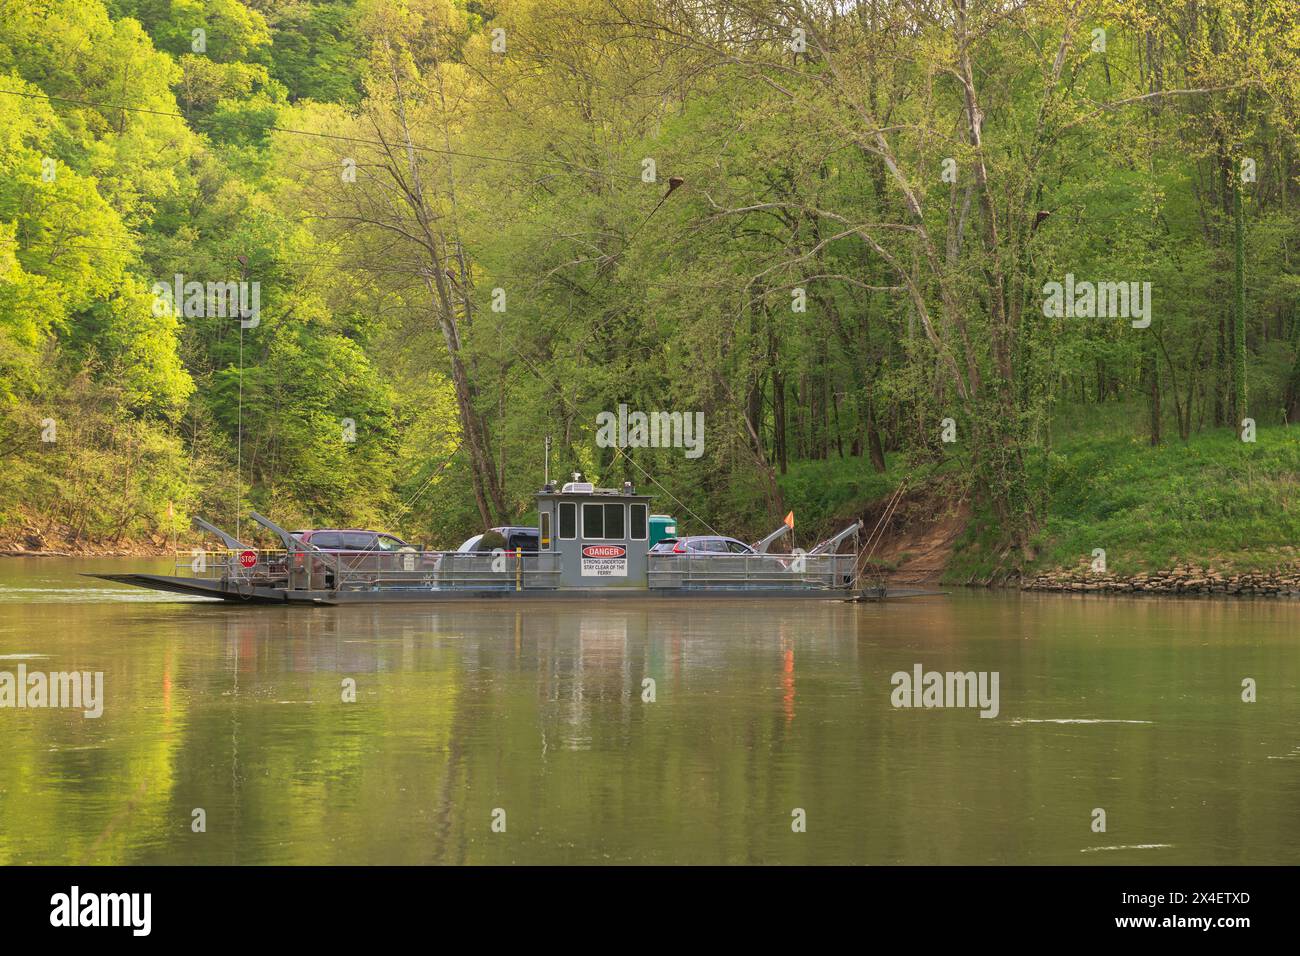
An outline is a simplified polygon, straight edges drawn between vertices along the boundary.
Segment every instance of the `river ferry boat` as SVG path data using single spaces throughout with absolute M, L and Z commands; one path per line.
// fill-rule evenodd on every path
M 630 482 L 619 489 L 603 489 L 575 479 L 557 490 L 550 482 L 537 493 L 537 550 L 431 551 L 405 547 L 395 551 L 325 550 L 254 512 L 251 517 L 280 540 L 280 549 L 254 548 L 199 518 L 194 523 L 223 544 L 220 549 L 195 551 L 179 557 L 174 574 L 95 574 L 101 579 L 164 591 L 236 602 L 311 605 L 434 602 L 498 599 L 756 598 L 863 599 L 877 590 L 861 588 L 859 557 L 860 520 L 806 552 L 768 553 L 768 547 L 790 529 L 785 525 L 756 544 L 720 552 L 654 548 L 655 538 L 675 529 L 670 518 L 650 514 L 651 495 L 638 494 Z

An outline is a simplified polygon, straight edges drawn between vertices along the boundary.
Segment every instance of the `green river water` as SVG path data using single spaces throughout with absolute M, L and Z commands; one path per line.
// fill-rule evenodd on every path
M 180 864 L 571 863 L 885 864 L 1300 863 L 1300 602 L 1179 600 L 966 593 L 877 604 L 764 601 L 503 602 L 419 607 L 290 608 L 220 605 L 80 578 L 78 571 L 168 570 L 172 562 L 0 558 L 0 672 L 102 671 L 102 716 L 52 708 L 0 707 L 0 863 Z M 997 673 L 998 714 L 984 719 L 976 708 L 895 708 L 891 674 L 925 670 Z M 1241 700 L 1247 677 L 1256 683 L 1256 702 Z M 1095 809 L 1105 810 L 1105 833 L 1094 830 Z M 344 701 L 345 681 L 355 681 L 355 701 Z

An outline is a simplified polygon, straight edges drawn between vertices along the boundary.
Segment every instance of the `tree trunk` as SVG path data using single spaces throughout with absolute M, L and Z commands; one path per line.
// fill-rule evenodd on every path
M 774 449 L 780 474 L 785 475 L 788 469 L 787 433 L 787 423 L 785 393 L 785 381 L 784 376 L 779 369 L 772 367 L 772 382 L 774 425 Z
M 1234 302 L 1235 306 L 1232 345 L 1233 393 L 1233 427 L 1238 428 L 1247 411 L 1246 352 L 1246 309 L 1244 233 L 1244 203 L 1239 177 L 1234 177 L 1234 254 L 1235 263 L 1234 278 L 1235 288 Z

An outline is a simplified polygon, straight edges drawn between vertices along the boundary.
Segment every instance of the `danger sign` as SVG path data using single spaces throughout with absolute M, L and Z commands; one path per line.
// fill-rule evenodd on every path
M 582 558 L 581 575 L 603 577 L 627 577 L 626 547 L 619 545 L 589 545 L 582 548 Z
M 240 553 L 239 558 L 240 563 L 244 568 L 249 569 L 253 568 L 256 564 L 257 560 L 257 555 L 255 551 L 251 550 L 245 550 Z

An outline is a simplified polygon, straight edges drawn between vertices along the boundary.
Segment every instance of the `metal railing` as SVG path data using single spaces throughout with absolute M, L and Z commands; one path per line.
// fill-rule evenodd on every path
M 848 589 L 853 585 L 856 554 L 728 554 L 704 552 L 672 553 L 659 552 L 649 554 L 648 582 L 649 588 L 729 588 L 749 590 L 777 588 L 816 589 Z
M 562 564 L 560 552 L 328 551 L 265 549 L 178 552 L 176 574 L 215 580 L 238 590 L 254 587 L 322 591 L 367 590 L 543 590 L 560 588 Z M 650 589 L 849 589 L 854 585 L 856 554 L 733 554 L 688 552 L 648 554 L 647 584 Z
M 174 569 L 177 575 L 216 580 L 234 579 L 246 582 L 255 580 L 259 583 L 278 574 L 282 577 L 285 552 L 281 550 L 263 549 L 224 549 L 206 550 L 197 549 L 190 551 L 177 551 Z M 253 563 L 246 567 L 240 562 L 243 554 L 253 554 Z
M 218 580 L 232 587 L 260 586 L 293 590 L 520 590 L 553 589 L 560 585 L 561 555 L 557 552 L 499 551 L 495 552 L 385 551 L 347 551 L 248 549 L 180 552 L 175 566 L 179 575 Z

